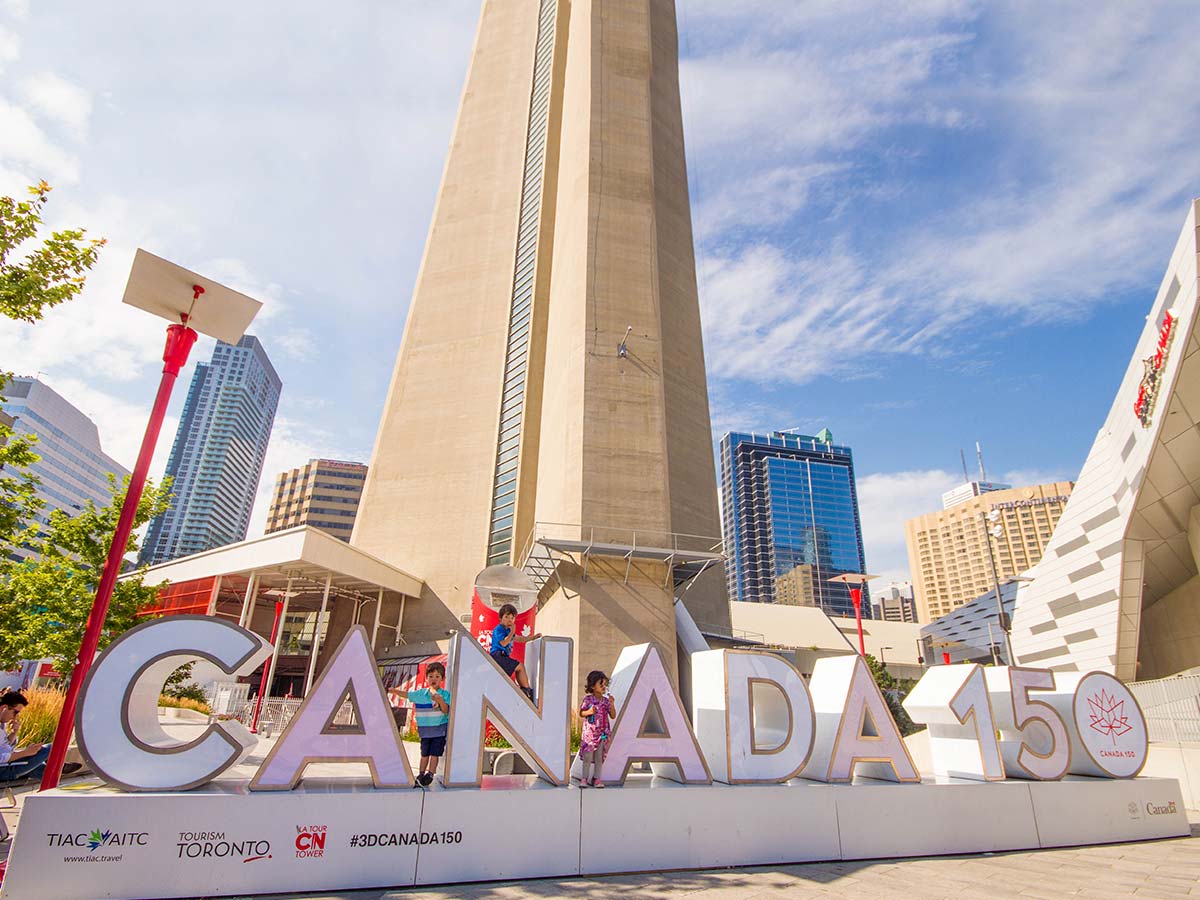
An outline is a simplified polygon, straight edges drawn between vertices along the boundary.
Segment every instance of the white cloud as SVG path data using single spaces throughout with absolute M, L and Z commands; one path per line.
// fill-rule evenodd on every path
M 1155 282 L 1200 174 L 1193 127 L 1200 114 L 1184 8 L 1160 4 L 1132 20 L 1123 9 L 1061 5 L 1007 7 L 949 0 L 907 4 L 852 0 L 806 2 L 693 0 L 683 5 L 695 49 L 682 71 L 702 270 L 701 285 L 712 370 L 717 377 L 803 382 L 823 374 L 844 374 L 840 350 L 954 355 L 965 330 L 998 320 L 1017 325 L 1087 316 L 1093 306 L 1125 289 Z M 930 172 L 930 152 L 947 158 L 945 177 Z M 891 224 L 884 234 L 870 226 L 876 215 Z M 970 160 L 954 159 L 960 143 Z M 755 225 L 750 246 L 739 243 Z
M 19 37 L 12 31 L 0 24 L 0 72 L 4 71 L 4 66 L 15 61 L 20 58 L 21 50 L 21 43 Z
M 19 85 L 19 96 L 36 112 L 66 127 L 75 139 L 80 140 L 85 136 L 92 108 L 92 99 L 89 91 L 51 72 L 42 72 L 22 79 Z
M 920 470 L 859 476 L 856 480 L 867 567 L 871 573 L 882 576 L 879 583 L 911 581 L 903 524 L 911 518 L 941 509 L 941 494 L 961 484 L 961 476 L 944 470 Z
M 27 18 L 29 13 L 29 0 L 0 0 L 0 9 L 13 18 L 20 20 Z
M 273 336 L 272 341 L 273 347 L 279 348 L 286 356 L 299 360 L 310 360 L 317 354 L 318 349 L 314 334 L 306 328 L 290 328 Z
M 23 174 L 25 183 L 32 183 L 44 178 L 54 184 L 65 183 L 72 184 L 78 181 L 80 172 L 78 160 L 51 140 L 26 109 L 0 98 L 0 160 L 7 166 L 15 168 Z
M 759 229 L 782 224 L 805 207 L 810 194 L 821 181 L 848 169 L 847 163 L 827 163 L 802 166 L 782 166 L 751 174 L 744 179 L 725 185 L 713 196 L 708 196 L 697 207 L 694 214 L 697 235 L 701 240 L 735 228 Z

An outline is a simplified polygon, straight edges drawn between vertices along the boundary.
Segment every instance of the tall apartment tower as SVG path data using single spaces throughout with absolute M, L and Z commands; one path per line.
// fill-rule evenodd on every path
M 246 334 L 236 346 L 218 341 L 210 362 L 197 364 L 165 474 L 173 479 L 171 505 L 167 512 L 152 522 L 139 561 L 151 565 L 234 543 L 245 539 L 266 452 L 283 384 L 258 339 Z
M 829 430 L 813 436 L 778 431 L 770 434 L 728 433 L 721 440 L 720 451 L 725 545 L 729 560 L 726 571 L 729 596 L 741 601 L 822 607 L 829 615 L 854 616 L 854 607 L 846 584 L 829 582 L 836 575 L 865 573 L 864 553 L 851 449 L 834 443 Z M 863 615 L 871 617 L 871 603 L 863 602 Z
M 36 493 L 45 504 L 39 515 L 42 524 L 48 522 L 49 513 L 57 509 L 74 516 L 90 500 L 100 507 L 106 506 L 111 498 L 108 476 L 113 475 L 119 482 L 131 473 L 102 451 L 98 429 L 93 420 L 43 382 L 33 377 L 15 377 L 4 386 L 4 410 L 11 419 L 11 426 L 16 437 L 37 436 L 35 450 L 40 458 L 28 470 L 40 480 Z M 21 548 L 13 552 L 17 559 L 29 558 L 33 551 Z
M 269 534 L 303 525 L 319 528 L 344 541 L 350 541 L 368 467 L 360 463 L 324 459 L 311 459 L 306 466 L 280 473 L 277 477 L 264 533 Z
M 711 551 L 719 526 L 679 94 L 676 18 L 674 0 L 484 0 L 477 37 L 436 208 L 378 435 L 352 543 L 419 575 L 455 613 L 468 611 L 475 575 L 488 564 L 524 564 L 542 523 L 554 523 L 559 541 L 538 630 L 581 637 L 577 661 L 611 666 L 621 645 L 656 639 L 673 656 L 676 566 L 687 554 L 649 554 L 649 548 L 675 548 L 684 532 Z M 729 616 L 716 565 L 682 595 L 696 620 L 727 632 Z
M 1066 506 L 1074 485 L 1070 482 L 1058 482 L 1004 490 L 992 490 L 971 496 L 944 509 L 905 522 L 906 543 L 918 618 L 927 624 L 994 588 L 996 579 L 1003 583 L 1038 564 Z M 1000 533 L 996 538 L 989 533 L 994 529 Z

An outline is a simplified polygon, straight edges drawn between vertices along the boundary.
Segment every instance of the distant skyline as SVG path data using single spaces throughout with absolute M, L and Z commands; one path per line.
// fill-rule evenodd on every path
M 982 441 L 991 479 L 1020 485 L 1075 478 L 1130 356 L 1192 195 L 1200 193 L 1200 158 L 1193 149 L 1200 98 L 1194 88 L 1190 9 L 1185 4 L 1147 3 L 1134 16 L 1116 4 L 999 5 L 965 0 L 813 0 L 679 0 L 683 96 L 715 439 L 728 430 L 829 429 L 854 451 L 868 569 L 890 580 L 907 580 L 902 521 L 940 507 L 940 493 L 963 481 L 957 451 Z M 48 224 L 85 226 L 110 240 L 83 296 L 32 327 L 7 324 L 0 332 L 3 368 L 42 378 L 98 422 L 106 452 L 131 465 L 160 368 L 161 322 L 118 305 L 134 250 L 140 245 L 265 301 L 256 330 L 287 384 L 249 532 L 262 533 L 273 475 L 319 457 L 368 460 L 426 233 L 478 15 L 478 0 L 415 4 L 264 2 L 237 11 L 128 2 L 76 7 L 0 0 L 0 194 L 15 194 L 40 177 L 54 184 Z M 185 391 L 177 391 L 165 433 L 173 433 Z M 170 442 L 163 440 L 153 473 L 161 476 Z M 1039 416 L 1042 398 L 1053 398 L 1054 419 Z

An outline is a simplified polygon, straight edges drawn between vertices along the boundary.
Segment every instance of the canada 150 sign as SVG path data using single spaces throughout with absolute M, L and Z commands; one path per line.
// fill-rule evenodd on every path
M 612 731 L 604 772 L 622 783 L 635 761 L 650 761 L 656 774 L 690 784 L 771 784 L 798 777 L 825 782 L 848 782 L 856 775 L 906 782 L 921 780 L 884 699 L 860 656 L 821 659 L 808 684 L 788 661 L 772 654 L 739 650 L 710 650 L 691 655 L 693 709 L 689 720 L 655 645 L 645 644 L 623 650 L 610 685 L 621 709 Z M 934 775 L 989 781 L 1010 778 L 1056 780 L 1069 773 L 1114 778 L 1134 777 L 1146 762 L 1147 732 L 1139 705 L 1123 684 L 1108 673 L 1060 674 L 1042 669 L 962 665 L 932 667 L 903 703 L 913 720 L 929 727 Z M 217 618 L 180 616 L 151 621 L 130 631 L 109 647 L 88 675 L 76 721 L 80 751 L 101 778 L 127 791 L 182 791 L 206 784 L 244 758 L 256 741 L 237 721 L 215 721 L 197 738 L 183 743 L 167 734 L 157 720 L 157 699 L 167 675 L 188 659 L 205 658 L 232 676 L 249 674 L 271 654 L 271 644 L 251 632 Z M 479 786 L 483 770 L 485 721 L 492 721 L 542 778 L 555 785 L 569 784 L 573 643 L 553 636 L 529 643 L 526 664 L 538 703 L 532 703 L 470 637 L 454 636 L 447 683 L 453 695 L 444 781 L 448 787 Z M 349 632 L 249 785 L 252 791 L 292 790 L 313 762 L 367 763 L 376 789 L 409 788 L 415 783 L 363 627 Z M 335 726 L 333 718 L 348 697 L 355 709 L 354 726 Z

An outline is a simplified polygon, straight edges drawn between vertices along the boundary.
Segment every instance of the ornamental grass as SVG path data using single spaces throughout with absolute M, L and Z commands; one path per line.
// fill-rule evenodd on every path
M 22 692 L 28 700 L 28 704 L 19 716 L 16 740 L 17 747 L 50 742 L 53 738 L 63 708 L 65 697 L 63 692 L 50 688 L 29 688 Z
M 211 710 L 208 704 L 205 702 L 185 697 L 177 697 L 161 694 L 158 701 L 158 706 L 191 710 L 207 715 L 211 715 Z

